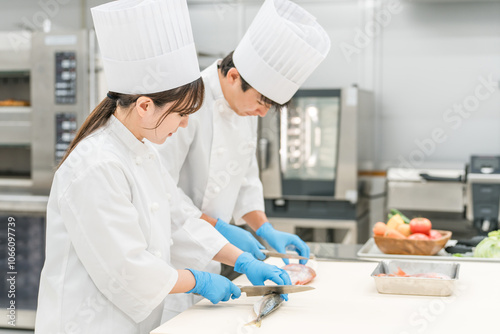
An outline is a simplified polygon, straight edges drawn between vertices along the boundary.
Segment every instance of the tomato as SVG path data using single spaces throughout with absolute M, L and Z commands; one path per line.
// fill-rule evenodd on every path
M 416 233 L 420 233 L 428 235 L 432 227 L 432 225 L 429 219 L 420 217 L 416 217 L 418 218 L 413 218 L 410 222 L 410 230 L 412 234 Z
M 407 237 L 407 239 L 416 240 L 429 240 L 429 236 L 425 234 L 421 233 L 414 233 Z
M 431 239 L 441 239 L 442 237 L 442 236 L 438 231 L 434 230 L 431 229 L 429 233 L 430 240 Z

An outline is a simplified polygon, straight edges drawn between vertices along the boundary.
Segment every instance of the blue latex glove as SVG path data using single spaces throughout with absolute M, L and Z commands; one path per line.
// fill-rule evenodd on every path
M 234 271 L 245 274 L 253 285 L 264 285 L 265 280 L 271 280 L 279 285 L 291 285 L 291 281 L 287 272 L 273 265 L 270 265 L 255 259 L 250 253 L 243 253 L 238 258 L 235 264 Z M 282 295 L 285 301 L 288 301 L 288 297 L 287 293 Z
M 223 276 L 207 272 L 199 271 L 192 269 L 188 269 L 193 275 L 195 277 L 196 283 L 195 287 L 186 293 L 193 293 L 201 295 L 210 300 L 214 305 L 221 301 L 228 301 L 229 298 L 236 299 L 241 296 L 241 290 L 233 283 L 230 280 Z
M 265 222 L 256 232 L 256 234 L 261 237 L 269 243 L 274 249 L 280 253 L 286 253 L 287 246 L 292 246 L 296 249 L 298 254 L 304 257 L 309 258 L 310 254 L 310 249 L 305 242 L 300 239 L 297 235 L 292 234 L 275 230 L 269 222 Z M 306 264 L 308 260 L 300 260 L 300 264 Z M 289 264 L 289 259 L 283 259 L 285 264 Z
M 242 228 L 229 224 L 220 219 L 218 219 L 215 227 L 229 242 L 245 252 L 249 252 L 256 258 L 260 260 L 264 260 L 266 256 L 259 249 L 266 249 L 260 242 L 255 239 L 251 233 L 247 231 Z

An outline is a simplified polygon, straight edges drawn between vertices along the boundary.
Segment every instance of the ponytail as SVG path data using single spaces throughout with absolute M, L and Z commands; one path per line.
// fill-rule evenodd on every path
M 91 113 L 80 128 L 77 133 L 57 167 L 58 169 L 77 145 L 80 141 L 107 123 L 107 122 L 116 109 L 116 100 L 111 98 L 109 94 L 108 95 Z

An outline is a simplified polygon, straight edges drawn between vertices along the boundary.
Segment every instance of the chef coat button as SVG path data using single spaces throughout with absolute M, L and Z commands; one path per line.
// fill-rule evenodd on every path
M 215 193 L 219 193 L 221 190 L 221 188 L 217 186 L 215 188 L 214 186 L 214 191 Z
M 224 104 L 220 101 L 218 101 L 217 106 L 218 109 L 221 113 L 225 111 Z
M 153 202 L 150 207 L 151 212 L 155 212 L 159 210 L 160 207 L 158 203 L 157 202 Z
M 163 257 L 162 256 L 161 252 L 157 250 L 152 250 L 151 253 L 155 256 L 159 258 Z
M 166 198 L 169 202 L 170 201 L 172 197 L 173 196 L 169 193 L 166 194 Z
M 139 156 L 135 158 L 135 162 L 137 165 L 141 165 L 143 161 L 141 157 L 140 158 Z

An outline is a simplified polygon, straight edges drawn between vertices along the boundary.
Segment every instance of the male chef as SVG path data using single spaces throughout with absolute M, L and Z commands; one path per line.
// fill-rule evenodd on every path
M 264 117 L 271 107 L 278 111 L 285 106 L 302 84 L 326 56 L 330 48 L 330 40 L 323 28 L 317 23 L 315 18 L 298 5 L 287 0 L 266 0 L 241 41 L 233 53 L 211 65 L 201 73 L 205 86 L 205 99 L 202 108 L 196 113 L 190 116 L 189 125 L 159 147 L 163 162 L 184 193 L 202 211 L 204 219 L 211 224 L 232 243 L 241 249 L 249 252 L 259 259 L 266 258 L 260 250 L 264 248 L 247 230 L 228 223 L 233 219 L 236 225 L 248 224 L 257 234 L 279 252 L 285 253 L 287 247 L 295 249 L 302 256 L 309 257 L 309 247 L 296 235 L 275 230 L 269 222 L 264 210 L 263 192 L 256 157 L 256 149 L 258 116 Z M 186 255 L 185 261 L 176 264 L 180 267 L 189 265 L 195 260 Z M 220 272 L 220 265 L 215 263 L 214 272 Z M 179 312 L 176 305 L 170 311 Z M 179 238 L 175 238 L 177 244 L 181 243 Z

